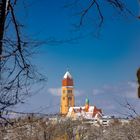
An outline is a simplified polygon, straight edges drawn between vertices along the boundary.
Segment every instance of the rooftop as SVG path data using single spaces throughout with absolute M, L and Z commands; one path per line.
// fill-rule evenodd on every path
M 70 73 L 69 72 L 68 70 L 64 75 L 63 79 L 64 78 L 65 79 L 69 78 L 72 79 L 72 77 Z

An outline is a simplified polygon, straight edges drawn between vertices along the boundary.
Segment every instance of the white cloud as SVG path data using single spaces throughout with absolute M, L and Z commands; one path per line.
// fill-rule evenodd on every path
M 137 88 L 138 86 L 136 82 L 128 81 L 130 82 L 121 83 L 114 85 L 105 85 L 99 88 L 95 88 L 92 90 L 92 94 L 89 95 L 91 103 L 91 104 L 98 105 L 96 106 L 102 108 L 102 109 L 104 113 L 109 115 L 110 114 L 115 114 L 122 115 L 118 113 L 120 112 L 124 112 L 128 111 L 125 107 L 124 109 L 122 105 L 124 105 L 126 104 L 126 100 L 133 106 L 134 106 L 137 112 L 140 112 L 139 110 L 140 102 L 137 96 Z
M 83 92 L 85 91 L 76 89 L 75 91 L 74 89 L 74 95 L 77 96 L 81 96 L 85 93 Z
M 94 96 L 95 95 L 108 94 L 117 96 L 121 97 L 130 98 L 135 98 L 136 100 L 137 96 L 137 83 L 135 82 L 129 82 L 131 81 L 124 83 L 123 84 L 113 85 L 106 85 L 98 89 L 97 88 L 92 90 L 94 91 L 92 92 Z
M 50 88 L 49 87 L 48 92 L 55 96 L 61 96 L 61 87 L 59 88 Z
M 103 89 L 93 89 L 93 95 L 97 95 L 102 93 L 105 92 L 101 90 Z
M 128 84 L 129 85 L 133 88 L 137 88 L 138 86 L 139 85 L 135 82 L 133 82 L 129 81 Z

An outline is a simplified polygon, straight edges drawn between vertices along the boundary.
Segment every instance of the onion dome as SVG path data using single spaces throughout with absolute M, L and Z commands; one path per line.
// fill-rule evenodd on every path
M 69 72 L 68 70 L 64 75 L 62 82 L 62 86 L 73 86 L 73 79 L 70 73 Z
M 89 100 L 90 99 L 86 98 L 85 105 L 85 111 L 88 112 L 89 108 Z
M 89 99 L 87 98 L 86 97 L 85 104 L 89 104 Z

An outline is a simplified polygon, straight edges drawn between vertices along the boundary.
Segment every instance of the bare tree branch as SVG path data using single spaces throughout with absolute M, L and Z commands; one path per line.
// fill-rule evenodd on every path
M 80 8 L 80 4 L 82 4 L 81 9 L 82 7 L 82 11 L 81 11 L 77 13 L 81 13 L 77 15 L 81 17 L 80 18 L 78 26 L 75 27 L 79 27 L 83 26 L 83 23 L 87 21 L 88 21 L 88 14 L 90 14 L 90 16 L 94 18 L 94 16 L 98 16 L 97 22 L 98 20 L 98 26 L 101 27 L 104 22 L 105 16 L 104 10 L 106 7 L 106 9 L 110 8 L 110 6 L 117 10 L 118 11 L 123 15 L 123 14 L 128 15 L 126 14 L 133 16 L 134 18 L 138 18 L 137 17 L 134 13 L 133 15 L 132 9 L 128 8 L 126 4 L 128 3 L 126 1 L 124 4 L 123 0 L 103 0 L 105 1 L 97 0 L 91 0 L 83 2 L 82 2 L 78 0 L 74 0 L 69 4 L 65 5 L 65 8 L 67 8 L 71 7 L 75 5 L 78 5 Z M 102 6 L 105 4 L 105 7 Z
M 37 46 L 37 45 L 41 45 L 41 43 L 30 42 L 30 41 L 24 39 L 24 34 L 22 33 L 21 26 L 18 22 L 18 20 L 16 16 L 15 9 L 17 5 L 17 0 L 9 0 L 7 4 L 7 11 L 5 14 L 5 18 L 3 18 L 3 24 L 0 25 L 2 31 L 2 33 L 6 33 L 4 34 L 0 34 L 1 47 L 0 58 L 0 108 L 1 114 L 0 118 L 3 119 L 2 113 L 7 109 L 19 103 L 23 103 L 24 98 L 28 96 L 29 92 L 28 90 L 29 90 L 30 85 L 34 83 L 35 82 L 44 80 L 44 77 L 36 71 L 34 66 L 31 63 L 29 58 L 32 54 L 32 50 L 29 48 L 33 48 Z M 12 29 L 13 34 L 11 38 L 9 31 Z
M 93 0 L 89 5 L 87 8 L 82 11 L 81 17 L 79 25 L 80 27 L 83 23 L 83 20 L 86 15 L 93 5 L 95 4 L 96 0 Z

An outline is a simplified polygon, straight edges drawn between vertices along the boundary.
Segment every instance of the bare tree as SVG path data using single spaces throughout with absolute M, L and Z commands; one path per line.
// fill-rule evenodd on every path
M 22 26 L 19 22 L 16 16 L 17 14 L 15 11 L 17 5 L 18 7 L 18 1 L 16 0 L 1 0 L 0 3 L 0 118 L 5 119 L 2 114 L 5 110 L 6 109 L 15 105 L 19 103 L 23 103 L 23 99 L 24 100 L 26 95 L 29 95 L 29 91 L 30 87 L 33 83 L 38 81 L 42 81 L 44 77 L 36 71 L 35 67 L 31 64 L 29 57 L 32 55 L 33 51 L 32 51 L 35 46 L 40 45 L 35 41 L 29 42 L 24 36 Z

